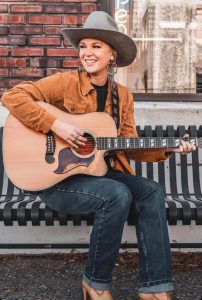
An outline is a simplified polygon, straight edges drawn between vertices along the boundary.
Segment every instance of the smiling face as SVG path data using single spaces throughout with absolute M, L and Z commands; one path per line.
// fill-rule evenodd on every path
M 107 71 L 110 60 L 114 58 L 113 54 L 113 50 L 110 45 L 109 45 L 103 41 L 95 39 L 87 38 L 80 40 L 79 47 L 79 56 L 84 69 L 85 69 L 90 76 L 100 76 L 106 79 L 107 75 Z

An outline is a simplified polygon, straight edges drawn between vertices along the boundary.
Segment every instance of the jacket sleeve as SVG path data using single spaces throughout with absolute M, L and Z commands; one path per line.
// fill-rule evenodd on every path
M 128 91 L 125 101 L 123 112 L 123 117 L 121 125 L 120 134 L 121 136 L 130 137 L 138 137 L 138 136 L 135 124 L 134 115 L 134 103 L 132 93 L 131 95 Z M 128 150 L 124 151 L 126 155 L 127 159 L 129 159 L 142 162 L 156 162 L 170 158 L 170 154 L 167 154 L 164 149 L 135 149 L 133 150 Z
M 64 80 L 61 72 L 56 74 L 42 79 L 35 82 L 29 81 L 21 83 L 17 85 L 11 89 L 5 92 L 2 97 L 2 103 L 15 117 L 21 121 L 27 126 L 37 131 L 40 131 L 45 133 L 49 131 L 56 118 L 56 117 L 47 112 L 41 107 L 37 103 L 37 101 L 44 101 L 53 104 L 60 100 L 62 98 L 64 98 Z

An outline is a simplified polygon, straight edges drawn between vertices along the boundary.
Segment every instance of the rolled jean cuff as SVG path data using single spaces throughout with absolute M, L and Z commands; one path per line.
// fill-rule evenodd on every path
M 174 287 L 172 282 L 166 282 L 168 283 L 155 284 L 157 285 L 143 286 L 138 288 L 138 292 L 141 293 L 157 293 L 166 292 L 170 292 L 174 291 Z
M 89 277 L 86 273 L 83 273 L 83 280 L 91 287 L 97 290 L 102 290 L 100 291 L 107 290 L 111 290 L 112 288 L 112 283 L 110 282 L 102 282 L 99 280 L 93 279 Z

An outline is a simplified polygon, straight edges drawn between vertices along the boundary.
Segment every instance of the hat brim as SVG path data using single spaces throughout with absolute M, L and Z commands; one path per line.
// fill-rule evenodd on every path
M 133 40 L 128 36 L 127 35 L 117 31 L 113 31 L 100 29 L 96 29 L 70 28 L 65 28 L 61 30 L 61 32 L 64 37 L 68 39 L 75 48 L 78 48 L 79 43 L 81 39 L 88 38 L 93 38 L 101 40 L 107 43 L 112 46 L 112 48 L 116 50 L 117 52 L 117 60 L 116 62 L 118 67 L 124 67 L 129 65 L 133 62 L 135 58 L 137 53 L 137 49 L 135 44 Z

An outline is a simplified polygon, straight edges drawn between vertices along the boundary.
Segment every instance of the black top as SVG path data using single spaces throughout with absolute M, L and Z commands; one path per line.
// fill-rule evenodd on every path
M 106 85 L 101 86 L 97 86 L 97 85 L 91 83 L 96 90 L 97 94 L 97 112 L 103 112 L 105 108 L 106 101 L 108 92 L 108 79 L 105 84 Z M 106 163 L 109 170 L 111 170 L 110 162 L 110 158 L 109 153 L 106 153 L 104 158 Z
M 105 108 L 106 100 L 108 92 L 108 79 L 105 84 L 106 85 L 100 86 L 98 86 L 94 84 L 92 84 L 95 89 L 96 89 L 97 95 L 97 112 L 103 112 Z

